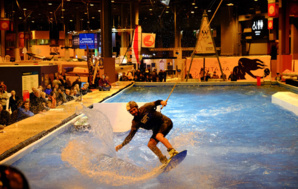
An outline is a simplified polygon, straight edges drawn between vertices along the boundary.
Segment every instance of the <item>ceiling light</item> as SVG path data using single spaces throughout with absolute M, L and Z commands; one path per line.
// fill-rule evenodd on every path
M 51 6 L 52 4 L 53 3 L 49 3 L 47 4 Z
M 23 10 L 28 10 L 25 8 L 23 8 Z
M 199 7 L 197 6 L 193 7 L 196 9 Z
M 194 11 L 191 11 L 191 14 L 194 14 Z
M 65 9 L 61 9 L 61 11 L 65 11 Z
M 95 19 L 95 17 L 92 17 L 92 19 Z
M 36 22 L 32 20 L 32 23 Z
M 69 2 L 71 0 L 66 0 Z
M 83 13 L 86 14 L 87 14 L 87 12 Z
M 150 11 L 152 11 L 151 7 L 149 10 Z
M 211 12 L 210 8 L 207 12 Z
M 101 12 L 101 10 L 98 10 L 98 12 Z
M 19 19 L 22 19 L 22 17 L 19 17 Z
M 234 6 L 234 4 L 232 3 L 228 3 L 227 6 Z
M 64 18 L 64 16 L 61 16 L 61 18 Z
M 166 11 L 166 13 L 169 13 L 169 11 Z
M 70 20 L 70 22 L 73 22 L 73 20 Z
M 90 4 L 90 6 L 94 6 L 94 4 Z
M 193 2 L 192 4 L 194 7 L 195 3 L 195 2 Z
M 111 0 L 111 3 L 114 3 L 114 0 Z

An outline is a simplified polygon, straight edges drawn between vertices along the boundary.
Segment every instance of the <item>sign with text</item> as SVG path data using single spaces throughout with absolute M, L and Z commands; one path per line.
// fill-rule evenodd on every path
M 252 21 L 252 37 L 255 39 L 259 39 L 263 38 L 267 33 L 268 35 L 267 24 L 267 20 L 266 20 L 262 17 L 255 17 Z
M 79 34 L 79 48 L 82 49 L 86 49 L 88 45 L 89 50 L 90 49 L 93 49 L 97 48 L 97 35 L 93 33 L 81 33 L 83 34 Z

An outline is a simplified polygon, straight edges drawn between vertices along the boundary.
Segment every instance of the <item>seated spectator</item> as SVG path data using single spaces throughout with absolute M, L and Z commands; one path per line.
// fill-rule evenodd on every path
M 143 82 L 145 81 L 145 78 L 143 74 L 141 72 L 139 75 L 138 81 Z
M 75 94 L 75 96 L 80 96 L 81 90 L 79 84 L 75 84 L 75 86 L 73 87 Z
M 128 80 L 131 81 L 134 79 L 132 72 L 128 71 L 127 76 Z
M 6 110 L 6 105 L 8 97 L 8 95 L 6 91 L 5 91 L 3 86 L 0 86 L 0 104 L 2 104 L 4 110 Z
M 145 82 L 151 82 L 152 78 L 150 74 L 147 74 L 145 78 Z
M 134 75 L 134 77 L 133 81 L 138 82 L 139 80 L 138 75 Z
M 17 120 L 19 109 L 23 104 L 23 102 L 21 99 L 17 101 L 17 109 L 13 111 L 11 115 L 10 124 L 12 124 L 16 122 Z
M 75 97 L 71 96 L 70 90 L 68 89 L 65 90 L 66 99 L 67 101 L 71 101 L 75 99 L 73 98 Z
M 16 97 L 16 93 L 13 89 L 11 92 L 11 95 L 9 99 L 9 109 L 11 112 L 11 113 L 16 110 L 17 110 L 18 106 L 17 108 L 17 103 L 20 98 L 17 96 Z
M 219 77 L 216 72 L 215 70 L 212 77 L 214 79 L 219 79 Z
M 81 86 L 81 79 L 79 78 L 77 78 L 76 81 L 73 82 L 72 87 L 73 88 L 77 83 L 80 89 Z
M 49 96 L 52 90 L 51 84 L 48 84 L 46 89 L 45 90 L 46 95 Z
M 233 81 L 237 81 L 237 78 L 233 71 L 232 71 L 228 79 L 229 80 Z
M 162 82 L 164 78 L 164 75 L 163 70 L 160 70 L 158 74 L 159 82 Z
M 5 92 L 6 90 L 7 92 L 7 87 L 4 83 L 4 81 L 0 81 L 0 87 L 1 85 Z
M 66 89 L 70 89 L 72 85 L 70 79 L 71 78 L 66 78 L 66 80 L 64 84 L 64 88 Z
M 61 88 L 60 89 L 59 87 L 58 91 L 57 95 L 58 94 L 56 98 L 58 106 L 59 105 L 60 105 L 68 101 L 66 101 L 66 96 L 64 92 L 63 92 Z
M 35 94 L 37 89 L 34 87 L 32 87 L 32 91 L 29 95 L 30 102 L 31 102 L 35 99 L 33 98 L 36 98 Z
M 0 125 L 5 126 L 9 125 L 10 123 L 10 116 L 9 112 L 4 109 L 3 108 L 2 104 L 0 104 Z
M 154 69 L 152 73 L 152 81 L 155 82 L 156 82 L 158 77 L 156 69 Z
M 120 76 L 120 81 L 128 81 L 128 77 L 126 76 L 125 72 L 123 72 L 121 78 Z
M 59 85 L 60 87 L 61 83 L 61 80 L 60 82 L 59 78 L 57 78 L 53 80 L 52 84 L 53 88 L 55 85 Z
M 99 85 L 99 90 L 102 91 L 110 91 L 111 85 L 109 81 L 109 77 L 107 75 L 105 78 L 100 80 Z
M 52 91 L 49 96 L 48 99 L 49 102 L 51 102 L 50 106 L 48 102 L 49 109 L 50 108 L 56 108 L 57 105 L 56 94 L 54 91 Z
M 36 89 L 34 92 L 34 98 L 30 99 L 30 107 L 31 105 L 30 110 L 35 114 L 37 114 L 43 111 L 44 110 L 43 108 L 42 101 L 40 93 L 41 95 L 41 93 L 39 89 Z
M 88 85 L 86 84 L 85 83 L 81 89 L 82 95 L 86 95 L 88 92 Z
M 25 101 L 21 107 L 20 107 L 18 112 L 17 121 L 23 120 L 23 119 L 34 116 L 34 113 L 30 111 L 30 103 L 29 101 Z

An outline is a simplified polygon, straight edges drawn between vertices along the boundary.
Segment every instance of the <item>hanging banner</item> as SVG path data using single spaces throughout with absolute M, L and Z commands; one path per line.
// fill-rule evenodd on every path
M 97 48 L 97 35 L 93 33 L 83 33 L 79 34 L 79 48 L 82 49 L 86 49 L 88 44 L 88 46 L 89 49 L 93 49 Z
M 142 33 L 142 47 L 147 48 L 155 48 L 155 42 L 156 34 L 150 33 Z
M 0 30 L 7 30 L 5 31 L 10 30 L 10 21 L 8 20 L 0 20 Z
M 133 38 L 132 47 L 132 61 L 133 63 L 137 63 L 140 64 L 140 57 L 141 47 L 142 39 L 141 41 L 142 30 L 141 26 L 139 26 L 137 25 L 135 29 Z
M 268 18 L 268 27 L 269 31 L 271 29 L 273 29 L 273 18 Z
M 272 3 L 268 0 L 268 16 L 271 17 L 278 17 L 279 15 L 279 7 L 277 3 L 276 4 L 274 0 Z
M 207 13 L 205 12 L 203 15 L 198 38 L 196 43 L 195 50 L 194 54 L 216 54 L 215 47 L 213 43 L 213 41 L 209 24 L 208 17 Z

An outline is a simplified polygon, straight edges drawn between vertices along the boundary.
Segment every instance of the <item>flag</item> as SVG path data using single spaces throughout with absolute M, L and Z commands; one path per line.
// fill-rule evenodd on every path
M 136 63 L 140 64 L 140 60 L 141 44 L 141 40 L 142 30 L 141 26 L 137 25 L 136 26 L 134 33 L 132 44 L 132 62 L 135 63 Z

